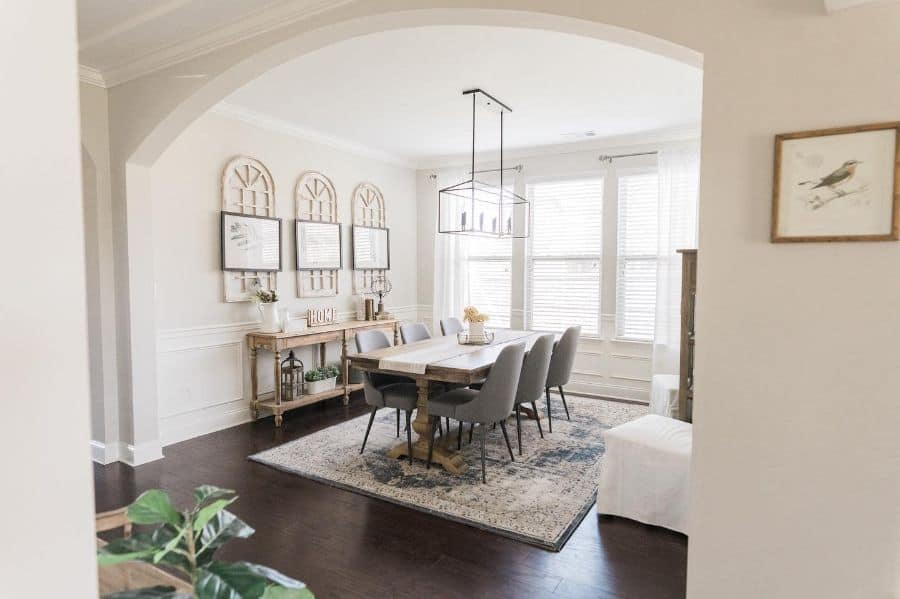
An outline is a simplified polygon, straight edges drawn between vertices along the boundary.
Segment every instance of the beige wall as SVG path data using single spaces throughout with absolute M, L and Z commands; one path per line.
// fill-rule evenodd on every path
M 0 595 L 7 597 L 67 597 L 85 599 L 97 596 L 90 451 L 89 392 L 86 335 L 84 220 L 81 193 L 75 5 L 71 2 L 3 2 L 0 23 L 0 77 L 5 89 L 0 95 L 0 178 L 7 183 L 3 204 L 4 220 L 0 244 L 6 272 L 0 290 L 0 326 L 3 342 L 0 358 L 4 426 L 0 439 L 0 466 L 4 479 L 0 502 L 4 539 L 0 546 Z
M 310 306 L 333 305 L 342 313 L 355 313 L 350 254 L 351 193 L 357 184 L 368 181 L 378 185 L 385 197 L 387 225 L 391 230 L 391 270 L 388 275 L 394 286 L 385 303 L 402 318 L 417 319 L 416 191 L 414 171 L 213 113 L 209 113 L 192 123 L 158 160 L 151 171 L 157 340 L 157 378 L 161 440 L 164 445 L 249 420 L 248 355 L 244 340 L 247 330 L 257 329 L 258 311 L 252 302 L 224 302 L 220 252 L 221 177 L 225 164 L 237 155 L 250 155 L 263 163 L 273 176 L 277 216 L 282 219 L 282 272 L 277 276 L 281 308 L 303 313 Z M 295 212 L 294 189 L 299 175 L 306 170 L 318 170 L 333 180 L 338 196 L 338 213 L 342 226 L 344 267 L 340 272 L 339 297 L 298 299 L 296 287 L 294 225 Z M 260 353 L 261 391 L 272 390 L 270 353 Z M 308 368 L 314 364 L 313 351 L 301 350 L 296 353 Z M 328 361 L 339 360 L 339 344 L 329 344 Z
M 381 0 L 357 2 L 119 86 L 110 92 L 114 201 L 121 211 L 119 244 L 128 251 L 129 281 L 122 296 L 129 305 L 128 355 L 132 381 L 126 392 L 140 409 L 155 410 L 154 330 L 145 323 L 153 319 L 152 266 L 145 257 L 153 252 L 147 221 L 148 199 L 141 173 L 185 125 L 240 84 L 274 64 L 327 43 L 378 29 L 439 23 L 497 24 L 551 28 L 585 35 L 630 38 L 622 29 L 642 32 L 704 54 L 704 91 L 695 449 L 688 586 L 691 597 L 889 597 L 900 592 L 900 450 L 896 337 L 900 326 L 900 277 L 892 276 L 900 262 L 900 243 L 771 245 L 768 241 L 773 135 L 779 132 L 900 119 L 900 80 L 891 61 L 900 54 L 900 5 L 873 5 L 825 16 L 820 0 L 694 0 L 686 2 L 594 0 Z M 174 74 L 207 73 L 206 80 L 173 79 Z M 671 48 L 640 38 L 645 47 Z

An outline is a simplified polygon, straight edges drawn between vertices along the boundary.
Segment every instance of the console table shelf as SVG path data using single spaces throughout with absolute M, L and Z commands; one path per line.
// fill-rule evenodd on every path
M 343 396 L 343 404 L 348 405 L 350 393 L 362 388 L 362 385 L 349 383 L 348 343 L 358 330 L 385 329 L 392 330 L 395 344 L 399 343 L 399 321 L 395 319 L 368 321 L 355 320 L 318 327 L 313 327 L 297 332 L 268 333 L 254 332 L 247 334 L 250 361 L 251 407 L 254 418 L 258 418 L 260 407 L 269 410 L 275 415 L 275 425 L 280 428 L 284 413 L 293 409 L 335 397 Z M 324 366 L 326 344 L 331 341 L 341 342 L 342 383 L 334 389 L 314 394 L 303 395 L 295 400 L 283 401 L 281 395 L 281 376 L 280 367 L 283 350 L 319 345 L 319 363 Z M 259 350 L 273 352 L 274 363 L 275 391 L 261 394 L 258 391 L 257 358 Z

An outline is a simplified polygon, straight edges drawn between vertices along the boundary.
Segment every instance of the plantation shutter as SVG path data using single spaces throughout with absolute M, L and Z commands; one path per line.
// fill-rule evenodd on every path
M 654 334 L 657 262 L 658 228 L 658 177 L 655 171 L 631 175 L 620 175 L 618 181 L 618 221 L 616 309 L 616 336 L 625 339 L 652 341 Z

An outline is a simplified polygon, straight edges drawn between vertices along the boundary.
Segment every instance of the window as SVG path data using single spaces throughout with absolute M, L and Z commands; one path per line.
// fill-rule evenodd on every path
M 620 338 L 647 341 L 653 340 L 655 322 L 658 216 L 658 177 L 654 171 L 628 175 L 620 174 L 618 181 L 618 226 L 616 300 L 616 336 Z
M 511 298 L 511 276 L 512 238 L 497 238 L 470 236 L 465 239 L 468 256 L 467 265 L 467 283 L 468 297 L 465 304 L 476 306 L 481 312 L 490 315 L 489 327 L 510 328 Z
M 532 213 L 532 236 L 529 241 L 528 272 L 529 295 L 527 304 L 528 326 L 534 330 L 560 331 L 571 325 L 581 325 L 583 333 L 596 335 L 600 333 L 603 189 L 603 178 L 588 178 L 534 183 L 527 187 Z

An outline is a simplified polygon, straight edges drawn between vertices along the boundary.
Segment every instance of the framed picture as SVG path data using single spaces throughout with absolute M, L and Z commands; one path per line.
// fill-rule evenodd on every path
M 339 223 L 303 220 L 297 219 L 295 223 L 296 251 L 296 260 L 297 270 L 340 270 L 342 266 L 341 227 Z
M 222 270 L 227 271 L 241 271 L 274 272 L 281 270 L 281 219 L 223 211 L 221 217 Z
M 900 123 L 879 124 L 777 135 L 775 139 L 775 168 L 771 238 L 773 242 L 849 241 L 870 241 L 897 240 L 900 236 L 900 138 Z
M 385 228 L 370 227 L 353 225 L 352 230 L 353 260 L 352 269 L 357 270 L 386 270 L 390 268 L 389 230 Z

